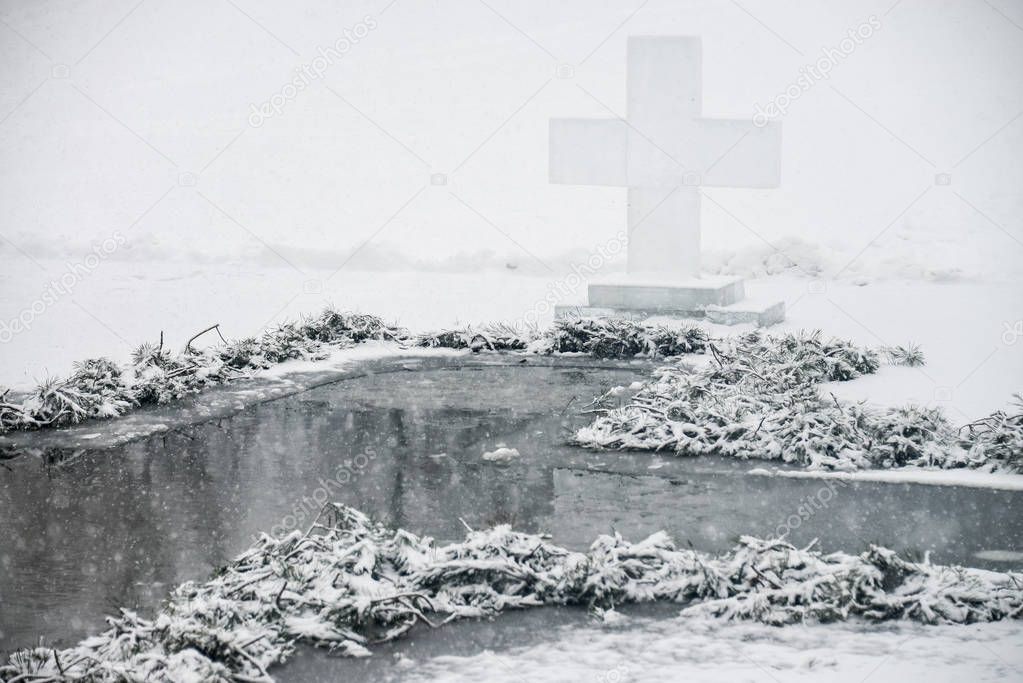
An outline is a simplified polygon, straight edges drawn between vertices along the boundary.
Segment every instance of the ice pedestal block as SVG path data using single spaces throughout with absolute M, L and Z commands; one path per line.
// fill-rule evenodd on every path
M 622 280 L 590 284 L 588 288 L 589 305 L 595 307 L 624 308 L 666 312 L 689 312 L 709 306 L 727 306 L 741 301 L 744 296 L 744 287 L 742 278 L 706 278 L 687 280 L 679 282 L 660 282 L 656 280 L 631 277 Z

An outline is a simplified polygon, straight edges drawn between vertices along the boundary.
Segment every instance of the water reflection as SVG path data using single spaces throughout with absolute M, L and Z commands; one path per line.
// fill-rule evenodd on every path
M 42 634 L 53 644 L 69 642 L 102 629 L 102 616 L 121 606 L 153 609 L 175 583 L 201 578 L 248 545 L 255 534 L 277 526 L 351 459 L 370 452 L 377 454 L 361 468 L 350 468 L 351 478 L 329 487 L 332 499 L 359 507 L 385 522 L 451 540 L 464 534 L 459 516 L 474 525 L 510 520 L 533 529 L 552 512 L 553 491 L 551 474 L 535 468 L 496 468 L 479 464 L 482 450 L 529 432 L 535 445 L 554 443 L 581 421 L 579 415 L 561 410 L 566 403 L 585 402 L 611 385 L 634 380 L 635 372 L 608 370 L 586 372 L 546 368 L 493 368 L 381 374 L 316 389 L 295 398 L 258 405 L 234 417 L 158 435 L 103 452 L 87 453 L 58 470 L 28 458 L 12 460 L 0 474 L 0 650 L 30 645 Z

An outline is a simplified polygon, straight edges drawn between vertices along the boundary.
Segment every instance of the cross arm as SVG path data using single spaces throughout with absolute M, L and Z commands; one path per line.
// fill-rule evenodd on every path
M 682 185 L 761 188 L 777 187 L 780 181 L 781 141 L 781 124 L 775 121 L 759 128 L 748 120 L 698 118 L 684 121 L 666 121 L 658 129 L 651 125 L 641 133 L 635 129 L 628 131 L 628 177 L 630 186 L 647 187 L 672 187 Z

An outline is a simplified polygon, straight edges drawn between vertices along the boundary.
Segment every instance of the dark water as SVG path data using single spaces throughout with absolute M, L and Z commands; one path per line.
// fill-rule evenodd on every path
M 743 473 L 760 463 L 662 457 L 645 453 L 593 453 L 564 445 L 568 434 L 589 419 L 579 409 L 608 387 L 629 383 L 641 376 L 637 370 L 542 367 L 452 367 L 447 369 L 377 374 L 341 382 L 248 409 L 232 417 L 182 428 L 103 451 L 82 454 L 69 464 L 55 469 L 34 458 L 11 459 L 0 472 L 0 651 L 36 643 L 39 635 L 55 646 L 103 630 L 102 616 L 122 606 L 153 610 L 171 587 L 188 579 L 200 579 L 249 545 L 253 534 L 292 525 L 306 527 L 325 497 L 355 506 L 387 523 L 449 541 L 463 537 L 462 519 L 474 528 L 507 521 L 524 530 L 549 532 L 558 543 L 582 550 L 599 534 L 615 529 L 634 540 L 661 529 L 702 550 L 725 551 L 740 533 L 770 535 L 787 523 L 794 541 L 805 544 L 817 536 L 826 550 L 860 551 L 869 541 L 916 553 L 930 551 L 932 561 L 1017 569 L 1020 563 L 986 563 L 973 556 L 980 549 L 1023 551 L 1023 493 L 903 484 L 856 483 L 827 488 L 821 481 L 750 476 Z M 520 450 L 522 459 L 508 466 L 486 462 L 479 456 L 502 443 Z M 515 617 L 508 624 L 525 623 L 540 617 Z

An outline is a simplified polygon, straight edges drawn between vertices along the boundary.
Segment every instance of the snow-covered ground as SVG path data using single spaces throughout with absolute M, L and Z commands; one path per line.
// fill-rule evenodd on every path
M 885 470 L 863 470 L 851 472 L 831 472 L 819 470 L 782 470 L 778 468 L 755 468 L 747 473 L 753 476 L 777 476 L 789 478 L 804 478 L 846 481 L 866 481 L 896 483 L 910 483 L 934 485 L 992 488 L 1017 491 L 1023 490 L 1023 474 L 996 473 L 965 469 L 930 470 L 913 467 Z
M 179 348 L 196 332 L 218 322 L 227 337 L 251 336 L 273 322 L 319 311 L 326 304 L 378 315 L 417 331 L 461 323 L 552 321 L 551 302 L 570 304 L 585 302 L 585 285 L 576 282 L 570 267 L 552 276 L 530 275 L 506 269 L 456 273 L 411 271 L 387 272 L 311 269 L 299 273 L 287 268 L 213 264 L 197 265 L 109 260 L 78 281 L 68 296 L 59 296 L 30 315 L 28 329 L 12 333 L 0 347 L 0 385 L 26 389 L 49 374 L 65 375 L 74 361 L 104 355 L 123 362 L 138 343 L 158 340 L 162 330 L 168 345 Z M 868 345 L 921 343 L 928 363 L 919 369 L 885 367 L 876 375 L 825 387 L 838 395 L 883 404 L 917 403 L 944 406 L 955 423 L 965 422 L 1006 406 L 1014 392 L 1023 390 L 1023 286 L 1013 281 L 945 283 L 881 279 L 862 285 L 846 280 L 821 280 L 790 276 L 774 276 L 748 282 L 749 295 L 787 302 L 787 321 L 776 329 L 822 329 L 826 335 L 847 337 Z M 15 259 L 0 274 L 0 321 L 9 324 L 30 309 L 52 279 L 58 279 L 65 268 L 61 261 L 41 261 L 42 269 L 26 259 Z M 743 329 L 718 327 L 716 334 Z
M 563 627 L 542 643 L 507 651 L 407 660 L 407 681 L 443 680 L 452 683 L 485 679 L 494 683 L 532 681 L 544 683 L 590 681 L 597 683 L 629 683 L 675 681 L 706 683 L 825 681 L 856 683 L 909 682 L 945 683 L 1019 680 L 1023 675 L 1023 627 L 1017 621 L 967 626 L 924 626 L 913 624 L 870 626 L 848 624 L 778 627 L 695 619 L 643 619 L 615 628 L 597 626 Z

